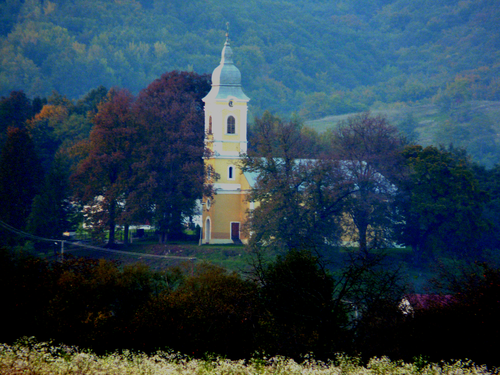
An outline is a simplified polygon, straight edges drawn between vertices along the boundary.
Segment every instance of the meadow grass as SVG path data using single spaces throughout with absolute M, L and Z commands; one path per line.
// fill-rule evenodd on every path
M 312 356 L 306 356 L 302 363 L 283 357 L 260 357 L 249 360 L 230 360 L 210 355 L 205 359 L 196 359 L 174 352 L 159 351 L 152 355 L 126 351 L 99 356 L 87 351 L 82 351 L 77 348 L 62 345 L 56 346 L 46 343 L 40 343 L 31 338 L 26 338 L 13 345 L 0 344 L 0 373 L 5 375 L 18 374 L 104 374 L 108 375 L 119 374 L 146 374 L 150 375 L 169 374 L 238 374 L 245 375 L 262 374 L 307 374 L 314 375 L 333 374 L 337 375 L 388 374 L 428 375 L 447 374 L 461 375 L 476 374 L 498 374 L 496 370 L 491 371 L 484 366 L 478 366 L 468 361 L 457 361 L 450 363 L 430 363 L 421 360 L 410 363 L 390 360 L 386 357 L 372 358 L 366 365 L 362 365 L 360 359 L 338 354 L 330 362 L 315 361 Z

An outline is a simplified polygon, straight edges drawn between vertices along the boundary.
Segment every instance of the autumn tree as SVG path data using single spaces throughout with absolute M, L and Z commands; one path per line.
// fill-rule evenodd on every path
M 251 242 L 254 246 L 270 246 L 284 250 L 294 250 L 318 248 L 327 243 L 332 244 L 338 242 L 343 199 L 350 194 L 352 186 L 345 183 L 339 162 L 329 159 L 300 159 L 307 151 L 307 144 L 302 137 L 300 124 L 294 121 L 284 121 L 266 111 L 263 117 L 255 120 L 255 133 L 253 139 L 253 152 L 244 159 L 242 165 L 243 171 L 256 174 L 256 183 L 248 199 L 259 203 L 257 207 L 249 213 L 247 229 L 252 233 Z
M 389 124 L 386 118 L 365 113 L 349 117 L 346 121 L 341 122 L 329 135 L 331 150 L 329 157 L 341 164 L 343 178 L 351 184 L 353 191 L 345 200 L 345 212 L 349 219 L 344 228 L 352 228 L 351 234 L 354 240 L 359 243 L 360 250 L 366 251 L 370 247 L 378 246 L 391 237 L 390 231 L 392 220 L 392 206 L 396 189 L 394 184 L 396 180 L 402 177 L 402 159 L 400 155 L 404 142 L 403 138 L 398 133 L 398 129 Z
M 192 73 L 174 71 L 166 74 L 153 82 L 139 94 L 135 108 L 137 114 L 138 130 L 141 137 L 139 149 L 140 159 L 137 163 L 138 190 L 134 200 L 152 219 L 160 235 L 160 240 L 164 241 L 169 237 L 178 235 L 182 229 L 182 220 L 194 214 L 196 200 L 203 196 L 205 174 L 203 158 L 206 152 L 204 142 L 204 116 L 202 99 L 210 89 L 209 76 Z
M 101 103 L 105 101 L 108 93 L 108 89 L 101 85 L 96 88 L 91 90 L 82 98 L 77 101 L 75 107 L 75 112 L 81 115 L 84 115 L 88 117 L 92 117 L 98 112 L 98 108 Z
M 27 127 L 34 142 L 36 150 L 40 157 L 44 170 L 49 170 L 54 157 L 61 144 L 61 142 L 56 134 L 57 124 L 61 123 L 68 118 L 69 112 L 67 107 L 59 105 L 46 104 L 42 108 L 40 112 L 31 119 L 27 121 Z
M 134 98 L 127 90 L 111 90 L 108 96 L 108 101 L 99 106 L 99 111 L 93 119 L 94 127 L 87 142 L 82 144 L 85 154 L 71 178 L 76 189 L 76 195 L 88 208 L 93 224 L 104 223 L 109 230 L 109 237 L 108 244 L 113 246 L 115 239 L 115 228 L 121 212 L 125 209 L 130 188 L 132 174 L 133 152 L 136 146 L 134 141 L 136 136 L 135 118 L 132 109 Z

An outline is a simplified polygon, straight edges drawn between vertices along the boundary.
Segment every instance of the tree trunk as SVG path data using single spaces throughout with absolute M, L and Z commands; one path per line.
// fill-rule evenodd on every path
M 366 252 L 367 250 L 367 225 L 361 225 L 358 227 L 359 237 L 359 250 L 362 252 Z
M 127 224 L 125 224 L 124 229 L 124 240 L 123 240 L 125 248 L 126 247 L 128 247 L 129 241 L 129 225 Z
M 115 232 L 116 222 L 115 218 L 116 214 L 116 202 L 112 201 L 110 204 L 109 209 L 109 233 L 108 246 L 110 246 L 114 245 L 115 241 Z

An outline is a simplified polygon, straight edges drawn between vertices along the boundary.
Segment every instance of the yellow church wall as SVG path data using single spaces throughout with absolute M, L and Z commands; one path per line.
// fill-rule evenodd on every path
M 218 183 L 222 183 L 241 184 L 242 180 L 242 175 L 238 167 L 239 159 L 213 159 L 207 162 L 207 164 L 210 163 L 219 175 L 219 179 L 214 182 Z M 228 170 L 230 166 L 233 166 L 233 179 L 229 179 Z
M 239 142 L 227 143 L 227 142 L 223 144 L 222 150 L 225 151 L 230 151 L 239 153 L 240 151 L 240 146 Z M 237 138 L 236 136 L 235 139 Z
M 207 210 L 205 204 L 203 212 L 203 222 L 205 226 L 207 217 L 209 217 L 211 225 L 210 232 L 210 243 L 224 243 L 231 242 L 231 223 L 236 222 L 240 224 L 240 240 L 245 243 L 249 242 L 243 230 L 246 220 L 246 216 L 251 205 L 247 198 L 250 190 L 250 185 L 238 167 L 239 159 L 210 159 L 205 162 L 213 167 L 221 177 L 215 183 L 216 193 L 211 200 L 210 209 Z M 228 179 L 228 167 L 233 166 L 233 173 L 234 179 Z M 217 195 L 217 187 L 225 184 L 225 191 L 220 191 Z M 203 236 L 203 243 L 207 243 L 206 236 L 206 227 Z M 228 186 L 234 186 L 234 190 L 228 191 Z
M 245 219 L 244 215 L 245 209 L 241 194 L 221 194 L 213 196 L 210 209 L 204 210 L 203 217 L 204 223 L 206 223 L 206 218 L 209 217 L 211 222 L 210 239 L 210 243 L 227 242 L 227 240 L 231 240 L 231 223 L 236 222 L 240 224 L 240 239 L 245 241 L 245 237 L 242 232 L 242 228 L 244 224 Z M 206 242 L 206 231 L 203 235 L 204 242 Z
M 230 233 L 230 227 L 228 223 L 232 221 L 235 222 L 241 222 L 241 218 L 239 214 L 239 209 L 241 200 L 239 194 L 224 194 L 222 195 L 216 195 L 214 201 L 214 212 L 216 216 L 220 219 L 218 223 L 214 226 L 214 232 L 222 233 L 224 232 L 228 234 Z

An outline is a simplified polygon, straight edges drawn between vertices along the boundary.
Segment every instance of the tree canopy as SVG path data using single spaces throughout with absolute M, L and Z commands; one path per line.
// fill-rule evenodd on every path
M 137 194 L 133 197 L 152 217 L 164 241 L 168 236 L 177 235 L 181 232 L 181 224 L 184 219 L 194 214 L 195 201 L 203 196 L 204 189 L 208 189 L 205 193 L 209 194 L 210 187 L 204 184 L 206 175 L 203 158 L 206 154 L 204 139 L 204 116 L 202 99 L 210 90 L 209 76 L 192 73 L 174 71 L 163 75 L 152 83 L 139 94 L 135 107 L 137 122 L 137 131 L 141 138 L 137 150 L 140 157 L 135 166 L 137 174 Z
M 464 159 L 452 152 L 430 146 L 425 148 L 421 146 L 410 146 L 405 149 L 403 155 L 410 170 L 409 179 L 403 184 L 399 186 L 399 200 L 398 209 L 404 219 L 398 225 L 400 242 L 411 246 L 420 256 L 432 256 L 434 250 L 448 250 L 462 254 L 477 250 L 477 242 L 480 236 L 487 228 L 482 213 L 484 205 L 488 198 L 484 191 L 480 189 L 474 175 Z
M 44 1 L 38 0 L 8 0 L 0 3 L 1 24 L 0 29 L 0 95 L 6 95 L 13 90 L 22 90 L 30 96 L 48 96 L 54 89 L 76 100 L 97 86 L 123 86 L 135 94 L 167 70 L 193 70 L 199 73 L 210 73 L 217 64 L 227 22 L 231 23 L 230 33 L 236 64 L 241 70 L 245 91 L 252 99 L 252 111 L 259 117 L 266 109 L 286 115 L 297 110 L 309 119 L 361 110 L 375 103 L 415 102 L 444 94 L 453 101 L 461 99 L 453 85 L 456 79 L 466 82 L 469 97 L 475 99 L 498 100 L 500 96 L 498 72 L 498 21 L 500 8 L 497 2 L 485 0 L 472 1 L 386 0 L 344 0 L 335 2 L 302 0 L 277 2 L 270 0 L 237 0 L 229 3 L 195 0 L 188 2 L 143 1 L 65 0 Z

